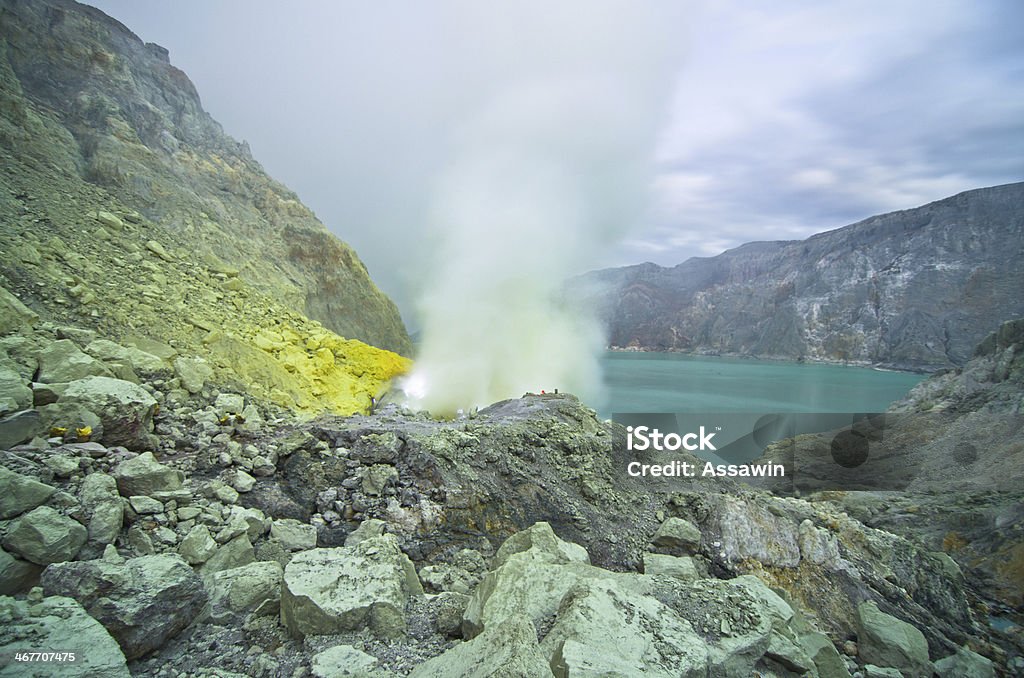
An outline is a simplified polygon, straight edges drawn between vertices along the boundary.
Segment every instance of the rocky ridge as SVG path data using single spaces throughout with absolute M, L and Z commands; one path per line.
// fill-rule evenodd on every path
M 608 327 L 608 344 L 614 348 L 846 362 L 931 371 L 965 364 L 977 343 L 1004 321 L 1024 315 L 1024 272 L 1019 264 L 1024 248 L 1024 182 L 969 191 L 918 208 L 885 214 L 803 240 L 749 243 L 712 258 L 694 258 L 668 269 L 650 263 L 593 272 L 569 282 L 569 296 L 596 309 Z
M 346 413 L 366 409 L 391 377 L 406 369 L 409 361 L 365 342 L 407 353 L 411 347 L 393 304 L 373 284 L 355 254 L 323 227 L 292 193 L 266 176 L 244 146 L 228 137 L 203 109 L 191 81 L 168 62 L 166 50 L 140 41 L 122 25 L 93 8 L 62 0 L 34 3 L 0 2 L 0 278 L 6 306 L 27 305 L 31 318 L 94 332 L 93 338 L 116 342 L 118 350 L 150 353 L 150 369 L 164 370 L 177 360 L 198 361 L 192 373 L 210 370 L 222 381 L 234 379 L 244 390 L 282 407 L 313 413 L 325 410 Z M 92 340 L 76 341 L 80 350 Z
M 143 428 L 132 448 L 49 431 L 0 452 L 0 565 L 2 576 L 0 650 L 53 643 L 80 628 L 107 634 L 89 660 L 110 668 L 111 675 L 322 676 L 572 676 L 604 671 L 633 676 L 774 676 L 929 675 L 954 676 L 964 665 L 984 676 L 1024 669 L 1019 637 L 991 627 L 977 588 L 945 553 L 861 523 L 833 502 L 780 497 L 723 479 L 693 479 L 671 488 L 626 477 L 622 427 L 599 419 L 570 395 L 528 395 L 446 422 L 386 405 L 372 414 L 299 421 L 287 412 L 211 383 L 192 395 L 172 379 L 151 379 L 136 385 L 154 401 L 152 433 Z

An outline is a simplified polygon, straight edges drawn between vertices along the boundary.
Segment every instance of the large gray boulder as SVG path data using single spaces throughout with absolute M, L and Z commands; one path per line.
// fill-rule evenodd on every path
M 500 625 L 495 625 L 468 642 L 458 644 L 442 654 L 422 664 L 410 674 L 410 678 L 542 678 L 553 676 L 548 660 L 538 646 L 535 627 L 527 617 L 513 614 Z M 617 674 L 608 673 L 603 675 L 613 676 Z
M 908 678 L 930 678 L 933 668 L 929 658 L 927 641 L 921 631 L 912 625 L 881 611 L 874 601 L 866 601 L 857 606 L 858 653 L 865 663 L 898 669 Z
M 689 554 L 696 553 L 699 549 L 701 541 L 701 532 L 695 525 L 687 520 L 677 517 L 668 517 L 659 527 L 652 539 L 652 543 L 656 546 L 663 547 Z
M 39 412 L 33 409 L 28 409 L 0 417 L 0 449 L 7 449 L 19 444 L 27 442 L 37 436 L 44 434 L 47 428 Z
M 4 548 L 28 561 L 41 565 L 63 562 L 72 559 L 86 542 L 87 536 L 86 528 L 76 521 L 47 506 L 41 506 L 13 521 L 3 541 Z
M 532 550 L 545 553 L 551 556 L 554 562 L 576 562 L 590 564 L 590 559 L 586 549 L 579 545 L 559 539 L 548 522 L 538 522 L 530 527 L 512 535 L 499 547 L 492 562 L 492 569 L 496 569 L 502 565 L 514 554 Z
M 365 540 L 351 547 L 319 548 L 298 553 L 285 568 L 281 605 L 281 620 L 293 636 L 300 637 L 310 634 L 329 634 L 368 628 L 380 637 L 396 637 L 405 633 L 404 609 L 409 596 L 423 593 L 412 562 L 400 550 L 394 534 Z
M 970 650 L 966 647 L 961 647 L 955 654 L 936 661 L 934 665 L 935 673 L 939 678 L 995 678 L 996 673 L 993 662 L 987 658 Z
M 132 371 L 165 376 L 170 376 L 171 368 L 159 357 L 135 347 L 126 347 L 111 341 L 103 339 L 98 339 L 88 344 L 85 348 L 85 352 L 104 362 L 129 367 Z
M 33 403 L 33 394 L 32 390 L 16 370 L 0 365 L 0 416 L 31 407 Z
M 74 342 L 68 339 L 62 339 L 50 343 L 38 353 L 39 373 L 36 381 L 43 383 L 66 383 L 92 376 L 100 376 L 110 378 L 114 376 L 110 369 L 100 361 L 80 350 Z
M 108 445 L 122 445 L 131 449 L 138 449 L 146 445 L 153 428 L 153 417 L 158 403 L 143 387 L 128 381 L 101 376 L 91 376 L 71 382 L 58 401 L 57 405 L 80 405 L 98 416 L 103 424 L 103 442 Z
M 57 489 L 31 478 L 0 467 L 0 519 L 11 519 L 46 502 Z
M 179 357 L 174 360 L 174 371 L 180 382 L 182 387 L 190 393 L 195 394 L 200 392 L 209 378 L 213 376 L 213 370 L 206 361 L 200 358 Z
M 635 589 L 620 582 L 606 579 L 584 579 L 573 587 L 561 601 L 556 622 L 541 644 L 544 655 L 551 658 L 550 666 L 557 678 L 606 675 L 643 676 L 662 678 L 702 678 L 708 674 L 708 652 L 704 639 L 695 632 L 691 624 L 666 605 L 649 596 L 637 595 Z
M 33 325 L 38 321 L 38 315 L 5 288 L 0 287 L 0 335 L 5 335 Z
M 65 595 L 79 601 L 91 616 L 100 622 L 118 642 L 127 659 L 135 659 L 159 647 L 195 620 L 207 601 L 207 594 L 198 575 L 177 555 L 164 554 L 138 557 L 121 562 L 102 560 L 84 561 L 51 565 L 42 575 L 42 586 L 48 594 Z
M 83 480 L 79 495 L 83 509 L 88 519 L 88 538 L 91 543 L 101 545 L 112 544 L 120 532 L 123 521 L 123 506 L 115 478 L 103 473 L 91 473 Z
M 41 568 L 33 563 L 17 558 L 0 548 L 0 595 L 8 595 L 24 591 L 37 583 Z
M 9 662 L 0 675 L 57 676 L 71 678 L 130 678 L 124 655 L 116 642 L 100 623 L 91 617 L 76 600 L 65 597 L 47 597 L 40 601 L 20 600 L 0 595 L 0 656 L 4 656 Z M 36 651 L 75 652 L 74 661 L 66 661 L 18 665 L 12 661 L 14 651 Z
M 222 624 L 245 619 L 250 614 L 275 616 L 279 613 L 283 573 L 283 568 L 276 561 L 252 562 L 243 566 L 214 573 L 206 581 L 209 594 L 209 618 L 213 623 Z
M 118 489 L 121 495 L 126 497 L 142 495 L 149 496 L 156 492 L 172 491 L 180 488 L 184 479 L 184 472 L 159 463 L 151 452 L 146 452 L 131 459 L 124 461 L 115 468 L 113 474 L 116 480 Z

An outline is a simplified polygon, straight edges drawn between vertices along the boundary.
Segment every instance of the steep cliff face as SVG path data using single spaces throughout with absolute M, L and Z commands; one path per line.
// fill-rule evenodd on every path
M 37 234 L 64 238 L 70 231 L 82 232 L 94 222 L 81 220 L 85 212 L 106 206 L 134 215 L 142 230 L 168 247 L 213 255 L 226 272 L 236 272 L 245 285 L 349 338 L 407 354 L 412 347 L 394 304 L 378 290 L 355 253 L 330 233 L 292 192 L 266 175 L 245 144 L 234 140 L 202 109 L 198 93 L 188 77 L 170 63 L 166 49 L 142 42 L 124 26 L 97 10 L 68 0 L 1 0 L 0 9 L 0 151 L 4 155 L 2 172 L 9 189 L 3 197 L 4 225 L 16 222 L 30 206 L 44 227 Z M 8 275 L 21 276 L 26 272 L 13 270 L 20 262 L 6 261 Z
M 882 215 L 801 241 L 750 243 L 711 258 L 693 258 L 671 269 L 649 264 L 592 272 L 570 283 L 570 292 L 597 306 L 608 325 L 611 346 L 866 363 L 905 368 L 934 369 L 964 364 L 977 343 L 1001 323 L 1024 312 L 1024 182 L 967 192 L 917 208 Z

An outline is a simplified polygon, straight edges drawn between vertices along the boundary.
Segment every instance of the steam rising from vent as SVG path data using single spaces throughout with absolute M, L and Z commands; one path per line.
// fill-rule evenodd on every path
M 420 299 L 422 342 L 414 370 L 401 386 L 412 404 L 438 413 L 484 405 L 531 391 L 561 389 L 591 400 L 600 396 L 601 382 L 597 358 L 604 342 L 595 319 L 561 303 L 562 281 L 599 263 L 597 258 L 642 217 L 650 176 L 651 155 L 659 124 L 668 105 L 683 27 L 677 12 L 657 4 L 620 2 L 526 3 L 505 6 L 497 13 L 491 3 L 464 3 L 452 16 L 456 69 L 468 85 L 457 111 L 455 143 L 446 171 L 438 178 L 430 223 L 436 239 L 430 273 Z

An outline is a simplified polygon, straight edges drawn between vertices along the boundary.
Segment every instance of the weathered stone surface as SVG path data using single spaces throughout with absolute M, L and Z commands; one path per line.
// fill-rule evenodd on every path
M 270 532 L 270 536 L 281 544 L 284 549 L 291 551 L 301 551 L 311 549 L 316 546 L 317 535 L 316 530 L 313 526 L 294 519 L 286 518 L 272 521 Z
M 65 339 L 52 342 L 38 353 L 39 373 L 36 380 L 43 383 L 66 383 L 92 376 L 113 377 L 111 370 L 100 361 L 82 351 L 70 340 Z
M 254 562 L 240 567 L 219 571 L 208 577 L 206 586 L 209 593 L 209 618 L 213 623 L 224 624 L 234 621 L 242 620 L 250 614 L 275 616 L 279 614 L 283 572 L 283 568 L 278 562 Z
M 700 530 L 690 522 L 684 519 L 676 517 L 670 517 L 661 524 L 652 539 L 652 543 L 656 546 L 664 547 L 688 553 L 694 553 L 699 549 L 701 538 Z
M 526 616 L 512 615 L 501 624 L 488 629 L 469 642 L 461 643 L 418 667 L 410 674 L 410 678 L 545 678 L 553 675 L 547 658 L 538 646 L 535 627 Z
M 654 598 L 637 595 L 635 589 L 607 579 L 583 579 L 562 598 L 556 622 L 541 644 L 544 654 L 551 658 L 550 668 L 557 677 L 606 675 L 697 678 L 708 675 L 708 652 L 704 639 L 696 633 L 691 625 L 668 607 Z
M 693 581 L 700 577 L 692 558 L 688 557 L 678 557 L 660 554 L 646 553 L 643 558 L 644 573 L 650 575 L 672 576 L 683 581 Z
M 41 506 L 13 521 L 3 542 L 4 548 L 28 561 L 41 565 L 63 562 L 72 559 L 86 542 L 87 536 L 86 528 L 76 521 L 47 506 Z
M 557 538 L 549 523 L 541 521 L 536 523 L 530 527 L 514 534 L 503 543 L 496 553 L 491 565 L 492 569 L 497 569 L 507 561 L 514 554 L 532 550 L 549 555 L 556 562 L 576 562 L 590 564 L 590 559 L 585 547 Z
M 42 568 L 27 561 L 16 558 L 5 550 L 0 549 L 0 595 L 9 595 L 25 591 L 37 583 Z
M 123 507 L 115 478 L 103 473 L 92 473 L 84 478 L 80 492 L 80 500 L 88 518 L 88 538 L 90 542 L 103 545 L 113 543 L 120 531 L 123 521 Z
M 207 559 L 200 569 L 201 574 L 206 577 L 216 572 L 240 567 L 255 562 L 255 553 L 247 534 L 241 534 L 219 547 L 215 553 Z
M 40 413 L 35 410 L 24 410 L 0 417 L 0 449 L 6 449 L 30 440 L 36 436 L 46 432 L 45 424 L 41 420 Z
M 123 462 L 116 467 L 113 474 L 117 482 L 118 490 L 123 496 L 150 495 L 155 492 L 176 490 L 181 487 L 184 477 L 182 472 L 158 462 L 152 452 L 145 452 L 135 457 Z
M 156 401 L 144 388 L 127 381 L 101 376 L 93 376 L 71 382 L 56 405 L 78 404 L 95 413 L 103 423 L 103 442 L 108 445 L 122 445 L 132 450 L 146 445 L 148 436 L 152 431 Z
M 238 493 L 247 493 L 252 491 L 257 481 L 250 475 L 244 471 L 240 470 L 236 470 L 231 477 L 231 485 Z
M 0 467 L 0 520 L 9 519 L 35 508 L 43 503 L 52 496 L 57 489 L 34 479 Z
M 197 574 L 178 555 L 162 554 L 129 559 L 123 563 L 114 563 L 102 560 L 84 561 L 52 565 L 43 572 L 42 586 L 48 594 L 65 595 L 78 600 L 89 614 L 103 625 L 118 642 L 127 659 L 137 658 L 159 647 L 194 621 L 206 602 L 207 595 Z
M 955 654 L 938 660 L 934 664 L 935 674 L 940 678 L 995 678 L 996 674 L 993 662 L 987 658 L 976 653 L 965 647 L 961 647 Z
M 922 633 L 915 627 L 897 618 L 880 611 L 875 601 L 867 601 L 858 605 L 857 611 L 859 656 L 867 663 L 896 668 L 909 678 L 930 678 L 933 668 L 929 660 L 928 645 Z
M 90 616 L 77 601 L 67 597 L 46 597 L 40 603 L 0 596 L 0 654 L 11 659 L 16 651 L 38 651 L 75 652 L 74 661 L 35 664 L 32 676 L 58 676 L 72 678 L 130 678 L 124 655 L 116 642 L 100 623 Z M 22 673 L 19 666 L 12 661 L 4 668 L 3 675 L 29 675 L 28 671 Z
M 179 554 L 191 565 L 196 565 L 204 563 L 212 557 L 217 550 L 218 546 L 206 525 L 200 524 L 192 528 L 179 544 L 177 549 Z
M 34 325 L 38 320 L 38 314 L 27 307 L 16 297 L 5 288 L 0 287 L 0 336 Z
M 33 406 L 33 394 L 32 390 L 18 372 L 0 365 L 0 416 Z
M 133 371 L 145 374 L 153 374 L 161 376 L 169 376 L 171 372 L 170 367 L 159 357 L 132 346 L 124 346 L 105 339 L 98 339 L 85 346 L 85 352 L 109 364 L 113 363 L 129 366 Z
M 161 513 L 164 507 L 160 501 L 144 495 L 135 495 L 129 497 L 129 503 L 131 507 L 137 514 L 144 515 L 149 515 Z
M 337 645 L 314 655 L 311 661 L 313 677 L 318 678 L 381 678 L 385 677 L 385 672 L 375 670 L 379 663 L 376 658 L 349 645 Z
M 182 388 L 193 394 L 201 392 L 206 383 L 214 374 L 213 370 L 205 360 L 198 358 L 182 357 L 174 359 L 174 367 L 175 375 L 179 378 Z
M 334 633 L 368 628 L 378 636 L 391 637 L 402 635 L 405 631 L 404 609 L 408 596 L 423 593 L 413 565 L 399 549 L 397 539 L 390 534 L 381 537 L 364 540 L 354 546 L 328 549 L 320 548 L 298 553 L 285 568 L 281 608 L 282 623 L 295 635 Z
M 345 546 L 353 546 L 364 540 L 377 537 L 382 536 L 387 525 L 385 521 L 373 518 L 362 521 L 356 529 L 346 537 Z

